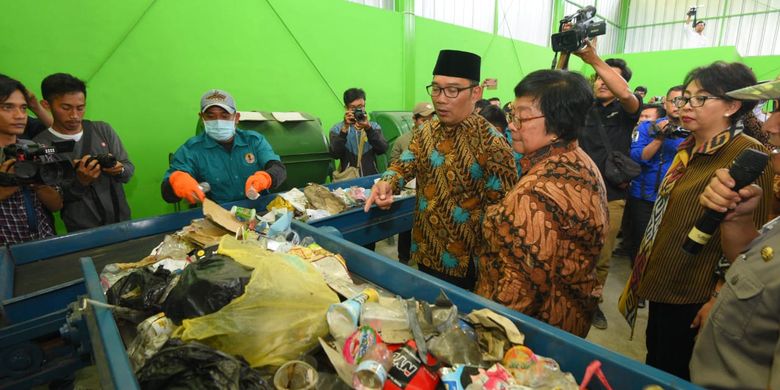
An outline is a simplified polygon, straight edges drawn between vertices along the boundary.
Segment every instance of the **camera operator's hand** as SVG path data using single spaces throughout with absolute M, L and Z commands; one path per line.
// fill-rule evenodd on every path
M 81 185 L 86 186 L 90 185 L 94 181 L 100 176 L 101 172 L 101 168 L 97 160 L 89 161 L 91 157 L 90 155 L 85 155 L 79 160 L 75 160 L 77 179 Z
M 586 63 L 590 65 L 594 65 L 600 59 L 592 42 L 590 39 L 585 39 L 585 46 L 581 49 L 572 53 L 573 54 L 579 57 Z
M 5 200 L 11 196 L 19 190 L 19 186 L 8 187 L 0 186 L 0 200 Z M 10 159 L 0 164 L 0 173 L 13 174 L 14 170 L 13 165 L 16 161 L 15 159 Z
M 124 166 L 121 162 L 117 160 L 115 166 L 111 168 L 102 168 L 102 171 L 109 175 L 114 176 L 116 176 L 122 174 L 124 170 Z
M 355 119 L 354 114 L 352 110 L 348 110 L 345 112 L 344 119 L 344 126 L 342 126 L 341 132 L 343 133 L 347 133 L 350 126 L 351 125 L 355 124 Z
M 355 128 L 358 130 L 363 130 L 371 128 L 371 126 L 368 120 L 367 116 L 366 116 L 364 121 L 360 122 L 358 122 L 355 124 Z

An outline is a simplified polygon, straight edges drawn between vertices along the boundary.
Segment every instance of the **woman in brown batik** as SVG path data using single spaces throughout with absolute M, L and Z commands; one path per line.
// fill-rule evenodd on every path
M 585 79 L 580 74 L 554 70 L 541 70 L 529 74 L 515 88 L 511 129 L 513 150 L 524 155 L 521 161 L 523 176 L 499 204 L 487 208 L 483 224 L 485 250 L 479 261 L 479 276 L 476 293 L 581 337 L 587 336 L 596 302 L 591 293 L 596 283 L 595 264 L 603 245 L 608 223 L 605 186 L 595 164 L 577 144 L 577 133 L 584 126 L 586 115 L 593 102 L 593 95 Z

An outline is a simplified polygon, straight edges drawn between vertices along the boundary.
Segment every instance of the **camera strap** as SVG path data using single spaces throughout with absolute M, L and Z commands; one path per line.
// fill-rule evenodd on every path
M 38 230 L 38 221 L 37 214 L 33 200 L 32 194 L 29 187 L 23 185 L 20 189 L 25 203 L 25 212 L 27 217 L 27 221 L 30 233 L 36 233 Z
M 598 129 L 602 142 L 607 152 L 607 156 L 611 156 L 613 150 L 608 138 L 602 122 L 600 118 L 600 114 L 595 106 L 590 109 L 587 119 L 592 119 Z

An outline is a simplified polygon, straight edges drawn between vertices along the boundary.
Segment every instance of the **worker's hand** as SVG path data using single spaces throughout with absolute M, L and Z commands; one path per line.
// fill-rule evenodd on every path
M 0 186 L 0 200 L 4 200 L 8 198 L 19 190 L 19 186 L 7 187 Z M 13 174 L 14 170 L 13 165 L 16 161 L 15 159 L 10 159 L 0 164 L 0 173 L 9 174 Z
M 585 39 L 585 47 L 572 53 L 578 57 L 579 57 L 586 63 L 592 65 L 596 63 L 599 57 L 593 44 L 590 39 Z
M 180 171 L 174 171 L 169 177 L 169 181 L 176 196 L 187 200 L 191 204 L 195 204 L 197 200 L 201 202 L 205 199 L 205 195 L 199 187 L 198 183 L 191 175 L 186 172 Z
M 272 180 L 270 175 L 264 171 L 258 171 L 248 178 L 245 184 L 245 193 L 248 192 L 250 187 L 254 188 L 256 192 L 260 193 L 262 191 L 270 188 L 272 184 Z
M 97 160 L 90 161 L 91 155 L 85 155 L 79 160 L 74 160 L 74 164 L 76 165 L 76 169 L 77 179 L 81 185 L 86 186 L 90 185 L 93 182 L 100 176 L 101 172 L 101 168 Z
M 752 218 L 753 211 L 757 208 L 762 195 L 762 191 L 760 187 L 754 184 L 744 187 L 737 192 L 731 190 L 735 184 L 734 180 L 729 174 L 728 169 L 722 168 L 716 171 L 714 176 L 699 198 L 700 203 L 703 207 L 711 209 L 718 212 L 728 212 L 723 221 L 731 221 L 743 217 Z
M 372 188 L 371 193 L 365 204 L 364 211 L 368 212 L 372 204 L 376 204 L 381 209 L 386 210 L 390 208 L 393 202 L 392 186 L 388 183 L 380 180 Z
M 102 168 L 102 171 L 110 175 L 115 176 L 119 175 L 123 172 L 124 168 L 123 164 L 121 162 L 117 160 L 116 164 L 114 167 L 110 168 Z

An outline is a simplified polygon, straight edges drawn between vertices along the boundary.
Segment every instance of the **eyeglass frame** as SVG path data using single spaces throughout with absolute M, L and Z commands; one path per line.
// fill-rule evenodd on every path
M 541 115 L 527 118 L 523 118 L 516 116 L 511 112 L 510 111 L 507 115 L 508 122 L 515 124 L 517 128 L 521 128 L 523 124 L 527 122 L 535 119 L 544 118 L 545 116 L 546 115 Z
M 696 95 L 688 97 L 682 95 L 672 99 L 672 104 L 676 107 L 682 109 L 686 104 L 690 104 L 692 108 L 696 108 L 701 107 L 709 100 L 715 99 L 716 100 L 726 100 L 723 98 L 715 96 L 703 95 Z M 694 100 L 701 100 L 701 103 L 694 105 Z M 682 104 L 679 103 L 682 102 Z
M 426 90 L 429 96 L 433 97 L 438 96 L 443 92 L 445 97 L 453 99 L 458 97 L 462 91 L 472 89 L 479 86 L 479 84 L 474 84 L 467 87 L 463 87 L 451 86 L 442 87 L 432 84 L 426 86 Z M 447 88 L 453 88 L 457 90 L 454 96 L 449 96 L 446 91 Z M 437 88 L 440 92 L 434 94 L 434 92 Z

